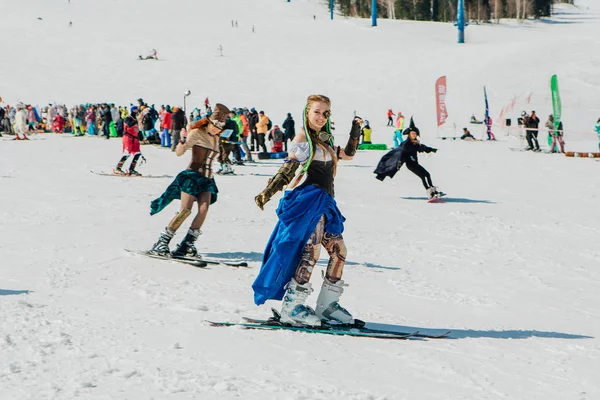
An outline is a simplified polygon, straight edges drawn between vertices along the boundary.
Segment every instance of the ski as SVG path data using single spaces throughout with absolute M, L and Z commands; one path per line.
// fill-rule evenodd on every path
M 429 199 L 428 198 L 428 203 L 432 203 L 440 201 L 445 195 L 446 197 L 446 193 L 440 192 L 438 194 L 433 197 Z
M 91 172 L 97 175 L 104 176 L 109 176 L 125 178 L 173 178 L 173 176 L 169 175 L 135 175 L 121 174 L 109 173 L 101 171 L 100 172 L 91 170 L 90 172 Z
M 166 257 L 150 253 L 147 251 L 141 251 L 135 250 L 125 249 L 125 251 L 137 255 L 148 257 L 165 261 L 169 261 L 195 266 L 193 267 L 204 268 L 209 264 L 207 262 L 198 260 L 190 260 L 174 258 L 170 257 Z
M 334 330 L 345 330 L 352 329 L 367 333 L 377 333 L 386 334 L 407 335 L 409 334 L 413 337 L 432 339 L 439 339 L 446 338 L 452 331 L 447 331 L 436 334 L 430 334 L 419 331 L 416 333 L 393 331 L 381 329 L 376 329 L 367 327 L 368 322 L 357 319 L 355 319 L 355 322 L 351 324 L 326 324 L 327 327 Z M 269 318 L 268 320 L 264 320 L 246 317 L 242 317 L 245 322 L 255 324 L 260 324 L 272 326 L 284 326 L 286 325 L 280 322 L 280 315 L 278 311 L 272 308 L 273 317 Z
M 386 339 L 405 340 L 415 336 L 418 332 L 403 334 L 372 332 L 365 332 L 353 329 L 333 329 L 329 326 L 317 327 L 309 327 L 285 325 L 270 325 L 255 323 L 213 322 L 215 321 L 207 321 L 211 326 L 220 327 L 229 327 L 238 326 L 245 329 L 268 330 L 284 330 L 308 333 L 315 333 L 342 336 L 365 337 L 371 338 Z
M 217 265 L 220 264 L 233 267 L 248 267 L 248 262 L 240 260 L 232 260 L 207 257 L 202 256 L 197 258 L 192 257 L 180 256 L 174 256 L 172 253 L 172 258 L 184 261 L 195 261 L 199 262 L 200 261 L 209 264 Z

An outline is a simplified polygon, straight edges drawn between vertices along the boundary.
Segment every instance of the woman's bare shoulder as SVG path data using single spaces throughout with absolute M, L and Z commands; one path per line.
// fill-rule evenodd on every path
M 306 134 L 305 133 L 303 127 L 300 132 L 294 136 L 293 142 L 294 142 L 298 143 L 307 142 Z

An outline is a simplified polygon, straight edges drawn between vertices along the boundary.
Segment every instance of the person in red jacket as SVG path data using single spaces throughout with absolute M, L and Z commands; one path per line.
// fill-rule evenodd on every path
M 122 138 L 123 150 L 123 155 L 113 172 L 114 174 L 121 175 L 140 176 L 141 174 L 135 170 L 139 158 L 142 156 L 140 147 L 140 143 L 138 133 L 137 119 L 138 107 L 134 105 L 131 109 L 130 115 L 125 118 L 124 123 L 124 130 Z M 134 156 L 127 172 L 123 171 L 122 168 L 124 164 L 130 155 Z
M 60 113 L 57 113 L 52 122 L 52 128 L 53 132 L 58 133 L 63 133 L 66 120 Z
M 394 122 L 393 117 L 395 115 L 392 109 L 388 109 L 387 114 L 388 119 L 387 126 L 394 126 Z
M 163 130 L 161 137 L 161 147 L 171 147 L 171 140 L 170 131 L 172 128 L 172 113 L 171 109 L 169 105 L 167 105 L 164 114 L 163 112 L 161 127 Z

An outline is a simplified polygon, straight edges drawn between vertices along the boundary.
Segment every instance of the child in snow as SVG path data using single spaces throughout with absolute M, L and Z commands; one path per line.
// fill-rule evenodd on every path
M 364 125 L 361 130 L 362 142 L 361 144 L 372 144 L 371 139 L 372 132 L 372 128 L 371 128 L 368 120 L 365 120 Z
M 476 140 L 472 135 L 469 130 L 465 127 L 463 129 L 463 134 L 460 139 L 463 140 L 473 141 Z
M 138 160 L 141 156 L 139 136 L 139 132 L 137 124 L 137 119 L 138 107 L 134 105 L 131 109 L 131 114 L 125 118 L 123 125 L 124 132 L 122 137 L 123 151 L 123 155 L 113 172 L 114 174 L 123 175 L 140 176 L 141 174 L 135 170 Z M 127 173 L 121 169 L 130 155 L 134 156 Z
M 401 112 L 398 112 L 398 116 L 397 116 L 395 125 L 396 129 L 393 136 L 394 146 L 394 147 L 398 147 L 403 141 L 402 133 L 404 129 L 404 124 L 405 120 L 404 117 Z
M 278 125 L 275 125 L 273 129 L 270 132 L 268 138 L 273 144 L 271 150 L 271 152 L 283 152 L 283 145 L 284 135 L 282 131 L 280 129 Z
M 420 143 L 418 139 L 420 135 L 419 129 L 415 126 L 412 117 L 409 126 L 403 133 L 409 137 L 403 143 L 383 156 L 374 172 L 377 179 L 382 181 L 387 177 L 393 178 L 397 171 L 405 164 L 407 168 L 421 179 L 426 190 L 429 198 L 438 197 L 443 195 L 433 184 L 429 172 L 422 167 L 418 161 L 418 152 L 436 153 L 437 149 L 426 146 Z

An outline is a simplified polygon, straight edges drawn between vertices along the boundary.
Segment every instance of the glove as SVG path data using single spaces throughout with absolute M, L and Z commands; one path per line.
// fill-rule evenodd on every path
M 354 139 L 356 139 L 360 138 L 361 132 L 361 127 L 362 119 L 359 117 L 355 117 L 352 122 L 352 125 L 350 133 L 350 137 Z
M 255 202 L 262 211 L 265 204 L 270 200 L 273 195 L 279 191 L 285 186 L 289 184 L 293 178 L 300 164 L 297 160 L 290 159 L 286 159 L 277 173 L 269 180 L 266 188 L 259 194 L 255 198 Z
M 352 125 L 348 142 L 344 149 L 345 154 L 351 157 L 355 155 L 359 143 L 359 139 L 362 131 L 361 128 L 362 119 L 359 117 L 355 117 L 353 121 L 352 120 Z

